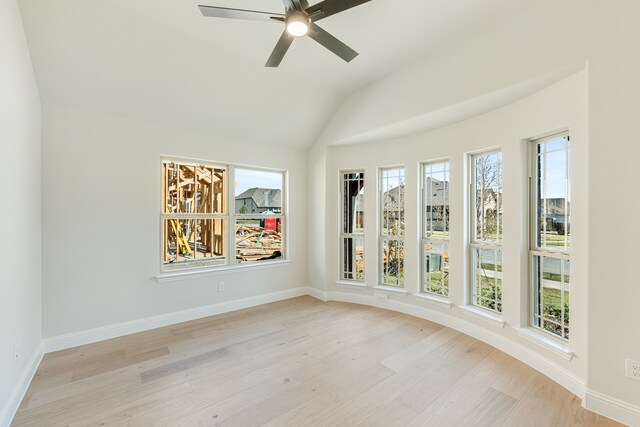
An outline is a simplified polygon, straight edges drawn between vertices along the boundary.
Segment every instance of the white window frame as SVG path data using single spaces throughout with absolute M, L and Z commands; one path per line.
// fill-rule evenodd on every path
M 249 268 L 256 265 L 267 263 L 269 261 L 240 262 L 236 257 L 235 223 L 237 219 L 260 219 L 275 218 L 281 221 L 282 256 L 276 261 L 288 261 L 288 174 L 286 170 L 235 164 L 173 156 L 161 156 L 160 166 L 161 186 L 164 186 L 164 174 L 162 170 L 162 163 L 173 162 L 185 165 L 213 167 L 225 170 L 224 190 L 227 197 L 221 213 L 209 214 L 179 214 L 165 213 L 163 193 L 160 198 L 160 244 L 159 269 L 160 273 L 177 274 L 204 271 L 224 270 L 231 267 L 238 268 Z M 163 260 L 165 239 L 164 232 L 164 221 L 168 219 L 179 219 L 223 219 L 225 223 L 225 231 L 226 235 L 225 248 L 226 254 L 224 263 L 218 264 L 195 265 L 188 263 L 181 267 L 167 268 Z M 235 213 L 235 195 L 231 188 L 230 183 L 235 181 L 235 168 L 282 174 L 282 204 L 281 213 L 264 215 L 260 214 L 241 214 Z
M 287 172 L 283 170 L 279 170 L 259 167 L 229 164 L 229 182 L 235 182 L 235 170 L 238 169 L 258 171 L 273 173 L 281 173 L 281 184 L 282 188 L 281 201 L 282 206 L 280 213 L 266 214 L 243 214 L 235 212 L 235 195 L 233 191 L 228 191 L 228 205 L 233 207 L 229 212 L 229 223 L 230 231 L 234 232 L 228 235 L 234 238 L 229 238 L 230 248 L 230 254 L 234 255 L 230 259 L 230 265 L 252 265 L 266 261 L 247 261 L 243 262 L 237 259 L 236 254 L 235 224 L 237 220 L 259 220 L 272 218 L 281 221 L 281 237 L 282 247 L 280 260 L 287 260 L 287 214 L 288 210 L 287 201 Z
M 566 343 L 571 339 L 565 337 L 565 329 L 571 330 L 570 323 L 566 329 L 564 325 L 560 325 L 562 332 L 562 336 L 550 331 L 539 325 L 536 320 L 537 312 L 537 281 L 535 275 L 535 258 L 539 257 L 541 261 L 545 258 L 553 258 L 559 260 L 561 266 L 560 273 L 562 286 L 566 285 L 564 279 L 565 274 L 564 267 L 565 260 L 570 263 L 570 244 L 562 249 L 556 249 L 538 246 L 537 241 L 537 223 L 538 219 L 537 204 L 537 151 L 536 147 L 540 144 L 554 139 L 567 137 L 567 154 L 565 158 L 567 178 L 565 184 L 565 194 L 569 195 L 571 185 L 570 180 L 570 163 L 571 151 L 570 134 L 568 130 L 541 137 L 530 141 L 529 152 L 530 157 L 529 168 L 529 246 L 530 314 L 530 324 L 535 330 Z M 569 201 L 565 197 L 565 212 L 569 211 L 566 221 L 565 230 L 567 238 L 570 231 L 570 220 L 571 214 L 568 205 Z M 561 292 L 561 316 L 564 320 L 565 311 L 564 306 L 564 292 Z M 558 323 L 547 318 L 546 321 L 557 324 Z M 546 220 L 543 228 L 546 230 Z
M 339 216 L 340 220 L 339 241 L 340 248 L 339 252 L 340 256 L 339 263 L 339 281 L 361 283 L 365 283 L 365 275 L 366 269 L 363 268 L 362 278 L 347 278 L 346 275 L 350 273 L 356 275 L 356 271 L 350 272 L 346 271 L 344 263 L 345 256 L 344 249 L 344 241 L 350 238 L 354 240 L 361 240 L 363 249 L 363 258 L 364 260 L 365 237 L 365 224 L 366 214 L 363 210 L 363 227 L 361 231 L 347 233 L 344 231 L 346 219 L 344 215 L 345 211 L 345 195 L 344 191 L 345 183 L 345 176 L 349 174 L 362 174 L 362 181 L 365 191 L 363 199 L 363 209 L 366 202 L 366 177 L 364 169 L 339 170 L 340 196 L 340 212 Z M 355 266 L 355 258 L 354 263 Z
M 468 253 L 469 259 L 470 288 L 471 305 L 480 309 L 485 310 L 490 313 L 501 315 L 503 307 L 503 299 L 494 299 L 497 308 L 493 309 L 484 306 L 477 303 L 477 292 L 479 288 L 476 271 L 477 264 L 475 255 L 476 251 L 487 250 L 495 251 L 497 257 L 499 251 L 502 259 L 502 253 L 503 231 L 502 227 L 503 219 L 500 212 L 503 205 L 502 198 L 498 195 L 498 205 L 496 210 L 497 220 L 497 233 L 498 239 L 477 239 L 476 236 L 476 175 L 475 160 L 477 157 L 500 153 L 501 157 L 500 164 L 500 178 L 503 188 L 503 168 L 504 160 L 501 148 L 494 148 L 473 153 L 468 156 L 469 184 L 469 249 Z M 502 281 L 500 287 L 502 292 L 504 288 L 504 282 Z M 497 273 L 495 277 L 497 288 Z
M 406 281 L 404 275 L 402 284 L 385 283 L 384 278 L 384 241 L 394 241 L 403 246 L 403 256 L 402 263 L 404 272 L 404 253 L 406 233 L 406 224 L 401 234 L 393 235 L 383 235 L 384 215 L 384 200 L 383 175 L 384 171 L 393 170 L 402 170 L 402 176 L 404 180 L 405 188 L 406 193 L 406 170 L 404 165 L 392 166 L 378 168 L 378 197 L 379 201 L 378 208 L 378 267 L 378 287 L 396 290 L 404 290 L 406 287 Z M 402 209 L 404 210 L 406 204 L 404 198 Z M 405 211 L 405 222 L 406 220 L 406 209 Z
M 427 189 L 425 185 L 428 168 L 438 164 L 443 164 L 446 182 L 448 183 L 446 188 L 448 201 L 450 207 L 450 162 L 449 158 L 444 158 L 420 163 L 420 185 L 421 203 L 420 207 L 421 215 L 421 228 L 420 226 L 421 234 L 420 240 L 421 250 L 421 281 L 419 287 L 418 293 L 447 298 L 449 297 L 448 288 L 446 293 L 441 293 L 435 292 L 426 288 L 428 275 L 426 251 L 427 245 L 446 245 L 450 250 L 450 227 L 447 227 L 447 231 L 446 238 L 441 238 L 427 237 L 426 202 L 428 200 Z M 432 169 L 427 175 L 432 176 Z M 441 286 L 444 290 L 444 280 Z M 443 256 L 442 262 L 444 265 L 445 261 Z

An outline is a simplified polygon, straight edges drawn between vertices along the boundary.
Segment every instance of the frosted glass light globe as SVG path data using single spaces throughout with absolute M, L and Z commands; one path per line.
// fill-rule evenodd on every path
M 309 29 L 309 20 L 307 16 L 299 12 L 297 12 L 292 14 L 287 18 L 286 23 L 286 29 L 288 33 L 292 36 L 296 37 L 300 37 L 306 35 Z

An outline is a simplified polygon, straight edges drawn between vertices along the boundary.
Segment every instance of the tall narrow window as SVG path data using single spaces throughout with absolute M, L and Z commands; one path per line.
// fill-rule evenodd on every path
M 449 279 L 449 161 L 441 161 L 422 164 L 422 246 L 422 292 L 448 297 Z
M 533 303 L 533 325 L 545 331 L 568 340 L 570 333 L 569 321 L 570 267 L 570 183 L 569 175 L 570 155 L 570 140 L 568 134 L 561 134 L 539 140 L 533 142 L 533 166 L 531 244 Z
M 382 285 L 397 287 L 404 287 L 404 248 L 405 226 L 404 198 L 405 190 L 405 177 L 404 168 L 386 168 L 380 170 L 380 231 L 379 240 L 380 244 L 381 270 L 380 280 Z
M 496 312 L 502 312 L 502 159 L 502 151 L 491 151 L 471 156 L 471 233 L 470 246 L 472 258 L 471 268 L 472 272 L 472 304 Z
M 341 172 L 341 198 L 342 202 L 341 235 L 341 280 L 357 281 L 364 282 L 364 199 L 365 195 L 364 180 L 364 171 L 349 171 L 347 172 Z
M 163 245 L 162 254 L 164 270 L 222 265 L 228 263 L 226 246 L 228 214 L 225 192 L 226 186 L 227 168 L 222 166 L 195 164 L 197 163 L 163 161 L 163 205 L 162 209 Z

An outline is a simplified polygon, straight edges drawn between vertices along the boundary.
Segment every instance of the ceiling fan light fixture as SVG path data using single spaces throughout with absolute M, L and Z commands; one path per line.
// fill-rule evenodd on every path
M 306 14 L 299 12 L 294 12 L 286 18 L 286 29 L 289 34 L 294 37 L 301 37 L 307 35 L 309 28 L 310 21 Z

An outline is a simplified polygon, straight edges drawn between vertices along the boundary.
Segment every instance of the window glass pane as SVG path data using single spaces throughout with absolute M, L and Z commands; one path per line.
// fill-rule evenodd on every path
M 176 219 L 165 219 L 163 223 L 164 230 L 163 234 L 164 238 L 163 261 L 166 269 L 190 267 L 221 265 L 226 263 L 225 251 L 226 223 L 223 219 Z
M 570 192 L 569 169 L 569 136 L 563 136 L 536 143 L 536 219 L 536 244 L 537 248 L 568 251 L 570 246 Z
M 534 325 L 560 337 L 569 338 L 569 323 L 570 261 L 550 256 L 533 256 L 534 293 Z
M 502 235 L 502 152 L 495 152 L 477 155 L 473 157 L 473 163 L 475 180 L 474 199 L 474 219 L 475 223 L 474 236 L 474 241 L 501 241 Z
M 443 244 L 425 243 L 423 246 L 424 259 L 423 264 L 424 277 L 422 291 L 444 296 L 448 296 L 449 280 L 449 244 Z
M 399 240 L 391 240 L 383 239 L 382 243 L 383 257 L 382 281 L 384 285 L 403 287 L 404 285 L 404 267 L 403 263 L 404 255 L 404 242 Z
M 447 162 L 424 164 L 423 190 L 424 192 L 423 202 L 424 216 L 424 237 L 442 240 L 447 240 L 449 237 L 449 163 Z
M 499 312 L 502 312 L 502 251 L 495 249 L 488 249 L 473 247 L 473 283 L 474 287 L 473 298 L 473 303 L 481 307 Z
M 164 205 L 163 209 L 165 213 L 224 213 L 224 199 L 223 195 L 224 189 L 225 170 L 221 168 L 181 164 L 172 162 L 165 162 L 163 165 Z
M 282 203 L 283 173 L 279 172 L 272 172 L 249 169 L 235 168 L 235 175 L 234 191 L 235 199 L 235 212 L 239 214 L 278 214 L 282 213 Z
M 381 174 L 382 204 L 381 232 L 383 236 L 404 236 L 404 175 L 404 168 L 395 168 L 393 169 L 382 169 Z
M 351 280 L 364 281 L 364 238 L 353 238 L 347 237 L 342 239 L 342 279 L 347 280 Z
M 358 234 L 364 232 L 364 197 L 365 193 L 364 184 L 364 172 L 351 172 L 343 174 L 343 228 L 342 232 L 346 234 Z
M 282 230 L 283 226 L 281 218 L 266 217 L 258 219 L 240 219 L 236 220 L 235 228 L 236 242 L 236 258 L 239 263 L 279 259 L 283 257 L 282 250 Z

